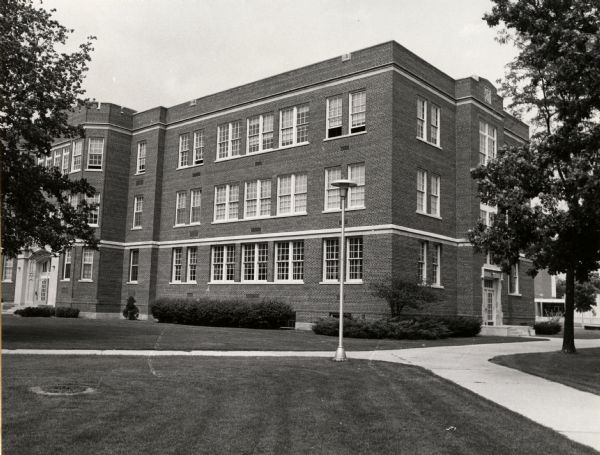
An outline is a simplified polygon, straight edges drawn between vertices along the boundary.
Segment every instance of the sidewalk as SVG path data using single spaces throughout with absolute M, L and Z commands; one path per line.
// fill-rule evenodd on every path
M 514 412 L 552 429 L 575 441 L 600 451 L 600 396 L 575 389 L 512 369 L 491 363 L 487 360 L 495 356 L 521 353 L 559 351 L 563 340 L 552 339 L 548 341 L 458 346 L 379 351 L 348 352 L 348 358 L 393 362 L 420 366 Z M 332 357 L 334 352 L 276 351 L 161 351 L 107 350 L 39 350 L 17 349 L 13 350 L 2 350 L 3 355 L 20 354 L 124 356 L 212 356 L 241 357 Z M 576 340 L 577 348 L 600 347 L 600 340 Z

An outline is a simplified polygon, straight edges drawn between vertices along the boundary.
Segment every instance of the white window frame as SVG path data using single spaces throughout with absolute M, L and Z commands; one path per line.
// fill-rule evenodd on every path
M 128 283 L 138 283 L 139 275 L 139 249 L 132 249 L 128 251 L 130 251 L 129 264 L 129 268 Z M 136 276 L 134 281 L 133 277 L 133 272 L 134 266 L 136 269 Z M 134 264 L 133 260 L 136 253 L 137 255 L 137 262 Z
M 351 92 L 349 95 L 349 127 L 348 131 L 350 135 L 354 134 L 358 134 L 366 131 L 366 107 L 367 103 L 366 94 L 366 89 Z M 364 106 L 365 107 L 361 110 L 354 111 L 353 100 L 357 95 L 364 95 Z M 353 127 L 353 120 L 355 116 L 361 116 L 361 114 L 364 118 L 361 123 L 360 121 Z M 363 105 L 358 105 L 362 107 Z
M 278 177 L 277 188 L 277 215 L 280 216 L 302 215 L 307 213 L 308 197 L 307 199 L 308 177 L 306 173 L 299 173 L 297 174 L 287 174 Z M 291 177 L 290 190 L 290 194 L 281 195 L 281 178 Z M 283 213 L 281 211 L 281 197 L 290 196 L 290 211 Z M 305 192 L 296 192 L 296 181 L 299 177 L 303 177 L 306 182 Z M 305 199 L 305 211 L 298 211 L 297 206 L 297 198 L 304 195 Z
M 426 141 L 427 135 L 427 117 L 428 103 L 426 99 L 417 96 L 417 138 Z
M 519 262 L 514 263 L 516 264 L 511 265 L 509 280 L 509 295 L 520 295 L 520 288 L 519 271 L 520 273 L 519 266 Z
M 133 218 L 132 229 L 142 229 L 143 213 L 144 195 L 135 195 L 134 199 Z
M 304 240 L 292 240 L 294 241 L 278 242 L 275 243 L 274 265 L 274 282 L 283 283 L 304 283 L 304 260 L 305 256 L 304 251 Z M 294 278 L 295 274 L 295 267 L 293 266 L 300 264 L 302 279 Z M 280 278 L 279 269 L 279 264 L 284 265 L 287 272 L 285 277 Z M 280 260 L 280 252 L 284 244 L 287 251 L 287 258 L 283 257 Z
M 182 247 L 172 248 L 172 260 L 171 283 L 183 283 L 183 251 Z M 177 279 L 177 274 L 179 276 Z
M 186 225 L 187 217 L 187 191 L 177 191 L 176 194 L 176 204 L 175 221 L 174 226 L 182 226 Z
M 479 165 L 486 165 L 497 156 L 497 128 L 488 123 L 480 119 L 479 124 Z
M 58 149 L 53 151 L 53 167 L 55 167 L 59 169 L 62 169 L 62 149 Z
M 87 161 L 86 170 L 93 170 L 98 171 L 102 170 L 103 166 L 104 146 L 105 143 L 104 138 L 98 137 L 89 137 L 88 140 L 88 146 Z M 95 148 L 94 153 L 92 153 L 93 148 L 91 143 L 98 141 L 101 143 L 100 152 Z M 92 158 L 98 159 L 99 156 L 99 163 L 92 163 Z
M 247 219 L 266 218 L 271 216 L 271 207 L 272 183 L 270 179 L 259 179 L 248 182 L 245 182 L 244 201 L 244 218 Z M 252 184 L 256 184 L 256 191 L 255 198 L 250 199 L 249 197 L 248 187 Z M 248 213 L 249 201 L 256 201 L 255 210 L 255 214 L 253 215 Z M 268 186 L 268 197 L 263 197 L 263 190 Z M 268 209 L 268 214 L 265 215 L 261 214 L 264 208 Z
M 201 189 L 192 189 L 190 192 L 190 211 L 189 225 L 197 225 L 201 223 L 201 197 L 202 193 Z M 196 221 L 194 215 L 198 215 Z
M 197 266 L 198 262 L 197 260 L 198 256 L 198 248 L 194 246 L 187 248 L 187 271 L 186 275 L 188 283 L 197 283 L 197 276 L 198 270 Z M 193 274 L 193 280 L 191 278 Z
M 94 254 L 92 249 L 83 248 L 82 253 L 81 277 L 80 281 L 93 281 L 93 264 Z M 89 273 L 90 274 L 86 273 L 86 266 L 89 266 Z M 89 277 L 89 278 L 86 276 L 89 275 Z
M 361 209 L 365 208 L 365 190 L 366 172 L 366 168 L 365 163 L 356 163 L 348 165 L 348 179 L 352 181 L 358 185 L 355 187 L 351 187 L 348 189 L 347 200 L 347 209 Z M 362 191 L 362 203 L 353 203 L 353 197 Z M 357 178 L 355 174 L 358 171 L 353 171 L 354 169 L 358 170 L 358 169 L 362 168 L 362 172 L 360 174 L 360 178 Z
M 211 282 L 226 282 L 228 283 L 235 282 L 235 267 L 236 263 L 235 252 L 235 245 L 216 245 L 211 248 Z M 222 250 L 222 262 L 216 263 L 215 258 L 217 250 Z M 215 265 L 221 265 L 221 271 L 220 276 L 216 276 Z M 232 279 L 227 279 L 229 269 L 232 273 Z M 228 260 L 233 257 L 232 261 Z
M 328 98 L 326 101 L 326 138 L 332 138 L 339 137 L 343 136 L 343 95 L 338 95 Z M 339 102 L 339 116 L 337 107 L 332 112 L 332 101 Z M 335 120 L 335 126 L 332 126 L 332 120 Z M 336 129 L 335 134 L 331 134 L 333 129 Z M 339 131 L 336 130 L 339 128 Z
M 63 175 L 67 175 L 69 173 L 70 169 L 70 145 L 62 148 L 62 158 L 61 171 Z
M 2 280 L 4 282 L 12 282 L 13 274 L 13 258 L 8 258 L 7 256 L 3 256 Z
M 363 279 L 364 269 L 364 244 L 363 237 L 346 237 L 346 244 L 345 253 L 346 257 L 345 270 L 345 282 L 352 283 L 362 283 Z M 352 269 L 352 261 L 359 263 L 360 274 L 360 278 L 350 278 L 350 273 Z M 360 250 L 351 249 L 351 244 L 358 241 L 360 245 Z M 356 254 L 358 250 L 359 255 Z
M 310 108 L 308 103 L 300 105 L 286 108 L 279 110 L 279 136 L 280 148 L 292 147 L 309 143 L 308 138 L 308 126 L 310 123 Z M 292 111 L 292 125 L 288 127 L 284 128 L 283 121 L 283 114 L 288 111 Z M 298 141 L 298 133 L 299 127 L 302 127 L 306 125 L 307 131 L 307 141 Z M 307 119 L 306 123 L 298 123 L 298 118 L 299 110 L 306 108 L 307 115 Z M 291 130 L 292 136 L 292 141 L 284 144 L 283 139 L 283 130 Z
M 204 129 L 198 130 L 194 132 L 193 156 L 193 160 L 192 164 L 193 166 L 200 165 L 204 163 L 203 154 L 204 156 L 204 139 L 205 141 L 204 133 Z
M 183 133 L 179 135 L 178 160 L 178 169 L 183 168 L 189 167 L 190 157 L 190 134 L 188 131 L 187 133 Z
M 442 244 L 434 244 L 434 253 L 432 259 L 432 276 L 433 280 L 432 285 L 440 287 L 442 286 L 441 281 L 441 268 L 442 248 Z
M 82 170 L 83 155 L 83 146 L 84 142 L 82 138 L 73 142 L 73 149 L 71 159 L 71 173 L 78 172 Z M 76 165 L 76 161 L 79 163 Z
M 251 154 L 260 153 L 266 151 L 274 150 L 274 113 L 266 113 L 250 117 L 247 120 L 246 151 L 247 154 Z M 251 130 L 250 127 L 250 122 L 258 118 L 258 134 L 250 135 Z M 256 137 L 258 142 L 258 149 L 250 152 L 250 146 L 251 138 Z M 271 118 L 270 124 L 271 124 L 270 130 L 265 130 L 265 118 L 269 117 Z M 270 136 L 271 147 L 265 147 L 265 140 L 269 141 L 268 136 Z
M 241 155 L 241 120 L 231 122 L 218 125 L 217 130 L 217 150 L 216 161 L 219 161 L 237 157 Z M 237 125 L 237 137 L 233 138 L 233 133 L 236 132 L 235 125 Z M 222 151 L 221 147 L 222 143 L 224 146 L 224 155 L 220 152 Z M 226 135 L 220 132 L 227 128 Z M 237 145 L 237 150 L 234 151 L 234 145 Z M 225 140 L 220 140 L 222 135 Z
M 341 211 L 340 202 L 340 189 L 335 187 L 331 185 L 331 182 L 342 178 L 342 166 L 336 166 L 334 167 L 330 167 L 325 169 L 325 180 L 324 203 L 324 211 Z M 336 203 L 330 203 L 330 198 Z
M 268 279 L 268 242 L 260 242 L 258 243 L 242 244 L 241 261 L 242 265 L 241 270 L 241 282 L 266 282 Z M 250 263 L 252 266 L 252 278 L 246 278 L 246 269 Z M 260 278 L 260 269 L 262 265 L 264 273 L 264 278 Z M 247 253 L 251 253 L 251 261 L 246 261 Z
M 92 227 L 99 227 L 100 223 L 100 194 L 96 194 L 91 197 L 86 197 L 86 201 L 88 205 L 97 204 L 96 208 L 88 215 L 88 225 Z M 95 216 L 97 222 L 90 222 L 89 216 Z
M 364 242 L 363 237 L 346 237 L 345 240 L 344 259 L 345 263 L 344 272 L 344 283 L 363 283 L 364 267 Z M 322 268 L 323 272 L 322 279 L 322 283 L 339 283 L 340 269 L 340 254 L 339 237 L 323 239 L 322 262 Z M 350 279 L 351 261 L 360 261 L 360 278 L 356 278 Z M 360 257 L 351 257 L 350 252 L 350 244 L 358 239 L 360 239 Z M 327 278 L 327 263 L 337 263 L 337 279 Z M 327 259 L 327 249 L 329 244 L 333 244 L 337 245 L 336 259 Z
M 70 248 L 66 249 L 63 255 L 63 264 L 61 277 L 61 281 L 70 281 L 72 274 L 72 250 L 73 249 Z M 67 265 L 69 266 L 67 269 Z
M 427 137 L 429 143 L 439 147 L 440 145 L 440 134 L 441 130 L 440 126 L 441 112 L 441 108 L 433 103 L 430 103 L 430 113 L 429 126 L 429 131 Z M 435 128 L 435 137 L 432 138 L 432 129 Z
M 493 219 L 497 214 L 497 206 L 491 206 L 480 202 L 480 214 L 479 218 L 485 226 L 490 227 L 493 223 Z
M 416 212 L 424 215 L 441 218 L 440 206 L 441 196 L 441 176 L 419 168 L 417 170 L 417 181 L 416 185 L 417 195 L 417 207 Z M 418 208 L 421 202 L 422 209 Z M 431 200 L 436 200 L 434 205 Z M 435 186 L 431 183 L 435 181 Z M 418 185 L 422 183 L 422 188 Z M 435 189 L 438 192 L 434 192 Z
M 136 174 L 142 174 L 146 172 L 146 157 L 147 145 L 146 141 L 142 141 L 137 143 L 137 149 L 136 170 Z
M 213 222 L 225 222 L 237 220 L 239 219 L 239 186 L 238 182 L 233 184 L 215 185 L 214 202 Z M 225 209 L 225 217 L 223 218 L 217 219 L 217 205 L 224 205 Z M 217 196 L 220 188 L 225 188 L 225 198 L 224 202 L 217 203 Z M 230 216 L 234 204 L 236 204 L 236 217 Z M 235 187 L 236 191 L 232 191 Z M 232 198 L 235 197 L 235 200 Z
M 419 241 L 418 264 L 418 272 L 417 279 L 419 284 L 426 285 L 427 283 L 427 277 L 429 245 L 427 241 Z

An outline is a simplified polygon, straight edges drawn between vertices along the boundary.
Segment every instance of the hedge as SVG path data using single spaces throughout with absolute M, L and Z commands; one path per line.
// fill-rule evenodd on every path
M 31 307 L 27 307 L 20 309 L 15 310 L 14 314 L 19 315 L 23 317 L 50 317 L 55 316 L 55 307 L 47 305 L 41 305 L 43 306 Z
M 55 315 L 56 317 L 67 318 L 78 318 L 80 311 L 78 308 L 62 307 L 56 307 L 55 311 Z
M 538 322 L 534 324 L 534 328 L 537 335 L 553 335 L 558 333 L 562 330 L 561 324 L 557 321 L 546 321 L 542 322 Z
M 251 303 L 241 300 L 184 299 L 179 298 L 163 298 L 156 301 L 152 306 L 151 310 L 153 317 L 161 323 L 169 323 L 223 327 L 255 328 L 264 329 L 274 329 L 289 325 L 289 321 L 293 320 L 295 314 L 290 305 L 280 302 L 267 300 L 256 303 Z

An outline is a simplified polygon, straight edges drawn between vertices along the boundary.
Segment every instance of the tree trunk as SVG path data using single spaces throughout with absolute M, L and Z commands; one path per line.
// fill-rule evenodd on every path
M 574 336 L 574 310 L 575 288 L 575 273 L 574 269 L 568 269 L 566 273 L 565 305 L 562 353 L 575 354 L 576 352 Z

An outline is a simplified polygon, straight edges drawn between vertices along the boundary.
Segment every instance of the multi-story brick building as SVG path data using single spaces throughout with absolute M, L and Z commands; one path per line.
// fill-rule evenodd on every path
M 159 107 L 139 113 L 107 103 L 82 112 L 72 119 L 86 128 L 85 140 L 58 143 L 47 164 L 59 166 L 72 175 L 85 177 L 99 190 L 99 215 L 93 218 L 101 242 L 99 252 L 76 247 L 55 257 L 43 249 L 25 254 L 4 270 L 3 300 L 24 304 L 48 303 L 74 306 L 95 317 L 117 317 L 128 296 L 135 296 L 143 314 L 158 296 L 200 297 L 286 300 L 294 306 L 298 324 L 337 312 L 340 219 L 338 191 L 328 184 L 335 179 L 348 178 L 359 184 L 348 193 L 346 311 L 357 317 L 375 318 L 388 312 L 386 303 L 372 296 L 369 283 L 399 276 L 432 284 L 441 299 L 426 312 L 480 316 L 489 326 L 533 321 L 533 280 L 526 275 L 527 262 L 523 259 L 508 277 L 471 248 L 465 233 L 482 217 L 489 220 L 494 210 L 479 203 L 469 170 L 494 156 L 499 146 L 527 141 L 528 127 L 505 112 L 494 85 L 478 76 L 455 80 L 393 41 L 167 108 Z

